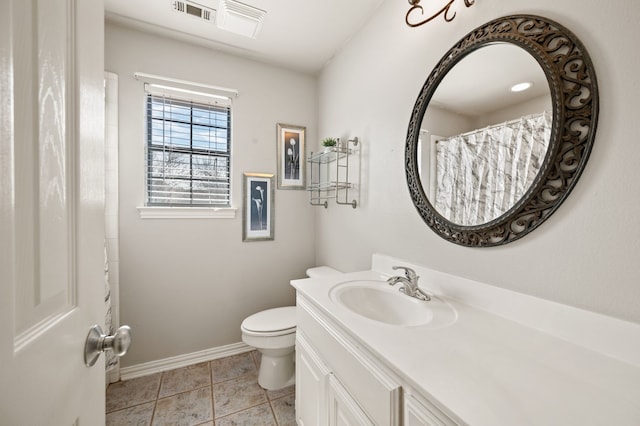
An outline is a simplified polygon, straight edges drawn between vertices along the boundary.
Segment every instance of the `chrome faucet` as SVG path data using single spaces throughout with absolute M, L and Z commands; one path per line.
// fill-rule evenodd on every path
M 394 276 L 387 279 L 387 283 L 393 286 L 399 282 L 404 285 L 399 290 L 409 296 L 425 301 L 429 301 L 431 298 L 418 287 L 418 280 L 419 278 L 413 269 L 401 266 L 393 266 L 392 269 L 396 270 L 400 269 L 405 271 L 405 276 Z

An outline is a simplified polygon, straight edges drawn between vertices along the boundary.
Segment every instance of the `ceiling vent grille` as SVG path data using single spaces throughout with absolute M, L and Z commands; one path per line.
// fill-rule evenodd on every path
M 211 23 L 215 23 L 216 10 L 206 7 L 194 2 L 189 1 L 177 0 L 171 0 L 172 9 L 176 12 L 194 17 Z
M 256 38 L 261 29 L 264 18 L 267 12 L 254 7 L 234 0 L 220 0 L 217 22 L 218 27 L 225 30 L 251 38 Z

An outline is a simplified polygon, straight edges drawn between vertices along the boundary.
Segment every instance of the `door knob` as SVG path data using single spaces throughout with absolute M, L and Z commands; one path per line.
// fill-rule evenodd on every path
M 126 354 L 131 342 L 131 328 L 126 325 L 122 326 L 111 336 L 104 334 L 99 325 L 94 325 L 90 330 L 86 338 L 84 355 L 85 365 L 89 367 L 93 366 L 99 357 L 100 353 L 109 350 L 113 351 L 116 356 L 120 357 Z

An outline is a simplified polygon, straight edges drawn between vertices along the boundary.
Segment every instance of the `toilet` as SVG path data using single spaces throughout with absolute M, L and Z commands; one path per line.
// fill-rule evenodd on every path
M 261 363 L 259 369 L 258 384 L 266 390 L 276 390 L 295 384 L 295 354 L 296 306 L 287 306 L 264 310 L 248 317 L 241 323 L 242 338 L 243 342 L 261 352 Z M 307 269 L 307 276 L 313 278 L 337 274 L 341 272 L 326 266 Z

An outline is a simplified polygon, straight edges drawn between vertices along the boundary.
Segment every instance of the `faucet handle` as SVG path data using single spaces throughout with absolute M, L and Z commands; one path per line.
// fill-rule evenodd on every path
M 393 266 L 392 268 L 393 270 L 397 270 L 399 269 L 404 270 L 406 278 L 408 278 L 410 281 L 415 282 L 419 279 L 416 273 L 412 268 L 401 266 Z

